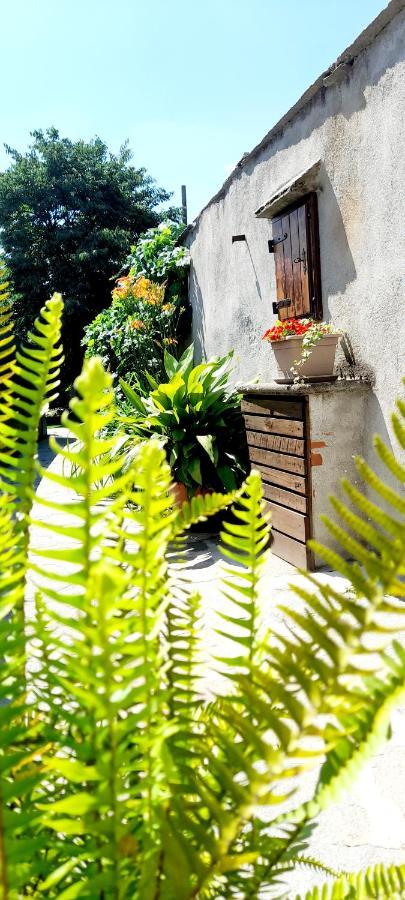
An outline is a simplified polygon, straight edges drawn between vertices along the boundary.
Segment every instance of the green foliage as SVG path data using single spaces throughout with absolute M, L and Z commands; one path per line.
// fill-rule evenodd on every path
M 81 140 L 76 142 L 61 137 L 55 128 L 44 131 L 34 131 L 32 145 L 24 155 L 7 147 L 12 163 L 0 176 L 0 226 L 5 257 L 11 271 L 17 297 L 15 303 L 16 334 L 19 339 L 25 338 L 31 323 L 38 313 L 44 297 L 61 290 L 65 301 L 64 324 L 64 339 L 67 357 L 63 374 L 63 382 L 70 384 L 80 368 L 80 343 L 83 327 L 110 302 L 111 280 L 122 267 L 134 238 L 147 228 L 157 224 L 160 217 L 156 207 L 170 195 L 157 187 L 144 169 L 131 166 L 131 153 L 125 144 L 116 156 L 111 154 L 103 141 L 97 138 L 87 143 Z
M 341 877 L 333 884 L 320 890 L 316 888 L 306 893 L 304 900 L 402 900 L 405 890 L 405 866 L 394 866 L 386 867 L 378 865 L 369 869 L 364 873 L 358 873 Z
M 35 323 L 33 331 L 29 333 L 29 344 L 15 352 L 10 309 L 7 304 L 6 284 L 0 297 L 0 487 L 3 505 L 14 517 L 14 555 L 10 575 L 20 616 L 24 615 L 23 596 L 27 558 L 29 516 L 31 508 L 35 475 L 35 455 L 40 418 L 54 398 L 59 384 L 58 378 L 63 357 L 60 342 L 62 307 L 62 297 L 56 294 L 46 303 Z
M 121 379 L 121 386 L 129 406 L 136 412 L 123 418 L 123 425 L 133 436 L 142 437 L 158 436 L 164 440 L 167 456 L 174 480 L 186 485 L 190 496 L 197 490 L 234 490 L 240 485 L 247 469 L 246 443 L 239 395 L 229 390 L 229 365 L 232 354 L 193 366 L 193 346 L 191 345 L 178 361 L 168 352 L 163 355 L 168 382 L 159 385 L 149 378 L 153 388 L 148 397 L 143 397 Z
M 85 329 L 83 343 L 86 348 L 86 357 L 100 356 L 105 367 L 115 374 L 139 386 L 142 391 L 149 388 L 146 372 L 156 379 L 164 378 L 164 350 L 167 345 L 177 344 L 176 334 L 181 311 L 176 298 L 171 302 L 167 302 L 165 285 L 159 285 L 142 276 L 136 279 L 131 276 L 120 278 L 112 295 L 112 304 L 95 318 Z
M 237 495 L 197 497 L 178 510 L 172 506 L 170 470 L 159 440 L 144 441 L 126 474 L 113 453 L 118 437 L 103 437 L 114 412 L 112 379 L 96 358 L 86 361 L 65 423 L 78 440 L 63 453 L 72 473 L 40 472 L 59 493 L 37 499 L 58 517 L 36 522 L 49 536 L 49 545 L 19 542 L 21 527 L 27 535 L 31 514 L 24 487 L 0 496 L 0 577 L 2 678 L 0 692 L 0 899 L 13 900 L 23 896 L 117 900 L 200 900 L 284 895 L 285 876 L 296 866 L 331 872 L 307 852 L 309 831 L 321 810 L 338 797 L 389 733 L 391 709 L 405 697 L 405 650 L 390 638 L 405 610 L 400 595 L 405 566 L 405 529 L 400 494 L 358 463 L 369 484 L 394 508 L 395 519 L 376 504 L 367 510 L 375 534 L 371 562 L 360 543 L 354 563 L 340 563 L 354 590 L 341 594 L 309 575 L 306 590 L 298 590 L 295 608 L 283 610 L 286 627 L 269 635 L 260 626 L 258 582 L 265 557 L 268 532 L 259 474 L 252 472 Z M 188 591 L 179 562 L 178 544 L 183 529 L 234 500 L 234 511 L 222 534 L 223 549 L 230 562 L 225 575 L 220 629 L 226 641 L 218 669 L 222 687 L 208 699 L 201 665 L 203 637 L 200 625 L 201 598 Z M 405 866 L 371 868 L 367 873 L 337 876 L 334 885 L 310 892 L 305 900 L 403 897 Z M 41 314 L 32 347 L 39 355 L 21 354 L 36 363 L 33 391 L 48 388 L 60 310 L 58 297 Z M 24 623 L 16 579 L 20 568 L 29 569 L 37 584 L 36 617 Z M 312 800 L 295 807 L 296 780 L 312 765 L 319 773 Z M 25 443 L 26 422 L 16 418 L 15 435 L 22 433 L 21 464 L 31 479 L 34 445 Z M 379 440 L 376 448 L 390 469 L 403 483 L 405 475 Z M 394 422 L 400 444 L 405 445 L 402 405 Z M 11 383 L 16 390 L 13 373 L 5 381 L 6 404 Z M 0 440 L 8 439 L 7 425 L 0 419 Z M 10 332 L 6 331 L 6 363 L 10 362 Z M 37 416 L 42 404 L 36 393 L 31 399 Z M 25 655 L 27 690 L 21 676 Z M 183 359 L 183 375 L 193 364 Z M 346 540 L 344 519 L 338 534 Z
M 132 276 L 137 277 L 143 276 L 159 284 L 166 281 L 170 278 L 173 290 L 180 295 L 186 278 L 188 263 L 188 257 L 186 249 L 175 244 L 184 229 L 184 223 L 176 223 L 169 220 L 163 222 L 157 227 L 149 229 L 139 237 L 138 241 L 131 249 L 131 253 L 127 260 L 127 265 Z
M 95 318 L 85 329 L 83 343 L 87 356 L 100 355 L 106 367 L 131 384 L 138 384 L 144 391 L 148 386 L 145 371 L 159 381 L 164 379 L 164 349 L 168 346 L 175 347 L 187 328 L 187 300 L 188 260 L 185 249 L 175 245 L 176 239 L 184 226 L 167 221 L 157 227 L 150 229 L 140 236 L 127 261 L 131 273 L 120 278 L 114 291 L 112 304 Z

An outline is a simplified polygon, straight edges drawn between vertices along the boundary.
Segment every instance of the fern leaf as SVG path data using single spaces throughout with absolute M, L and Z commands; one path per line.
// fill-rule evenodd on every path
M 231 603 L 230 614 L 219 611 L 219 616 L 226 625 L 226 633 L 218 628 L 218 633 L 226 637 L 238 645 L 238 653 L 242 645 L 242 657 L 237 664 L 230 656 L 228 664 L 240 666 L 243 659 L 248 667 L 256 662 L 256 657 L 260 650 L 261 638 L 259 624 L 258 585 L 266 558 L 265 550 L 269 539 L 269 526 L 264 511 L 263 493 L 260 476 L 257 472 L 252 472 L 248 477 L 233 509 L 233 521 L 224 521 L 224 527 L 221 533 L 221 547 L 223 554 L 237 565 L 226 567 L 226 576 L 223 580 L 223 594 Z M 236 626 L 238 633 L 228 628 L 228 624 Z
M 348 900 L 360 898 L 364 900 L 400 900 L 404 897 L 405 881 L 405 865 L 389 866 L 378 865 L 368 868 L 365 872 L 343 875 L 332 884 L 324 885 L 320 888 L 316 887 L 309 891 L 304 895 L 296 895 L 294 900 Z
M 239 492 L 232 492 L 224 494 L 213 493 L 195 496 L 190 500 L 183 503 L 181 509 L 177 511 L 174 527 L 174 534 L 183 534 L 185 530 L 196 524 L 201 522 L 212 516 L 216 515 L 230 506 L 235 500 Z
M 8 283 L 5 279 L 5 269 L 0 265 L 0 397 L 2 400 L 2 405 L 0 409 L 0 419 L 3 423 L 7 421 L 7 412 L 10 401 L 10 392 L 6 387 L 14 371 L 15 359 L 15 346 L 12 321 L 12 311 L 10 305 L 8 290 Z

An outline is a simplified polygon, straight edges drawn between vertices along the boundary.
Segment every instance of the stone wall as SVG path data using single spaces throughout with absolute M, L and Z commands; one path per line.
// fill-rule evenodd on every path
M 367 44 L 367 31 L 358 39 L 355 57 L 316 82 L 293 111 L 237 167 L 222 190 L 201 213 L 187 238 L 192 258 L 190 284 L 193 313 L 193 333 L 198 355 L 209 357 L 235 348 L 235 380 L 268 382 L 276 374 L 271 349 L 260 337 L 274 320 L 271 303 L 276 299 L 274 261 L 266 246 L 271 233 L 271 222 L 254 214 L 284 184 L 321 159 L 318 192 L 319 224 L 324 317 L 348 334 L 355 361 L 353 372 L 374 382 L 364 423 L 366 444 L 371 446 L 371 434 L 377 430 L 389 441 L 391 437 L 390 415 L 405 369 L 405 308 L 403 290 L 403 252 L 405 161 L 405 122 L 402 110 L 405 93 L 405 15 L 403 2 L 392 2 L 382 30 L 375 29 Z M 246 234 L 246 242 L 231 243 L 234 234 Z M 348 366 L 341 350 L 339 362 L 345 370 Z

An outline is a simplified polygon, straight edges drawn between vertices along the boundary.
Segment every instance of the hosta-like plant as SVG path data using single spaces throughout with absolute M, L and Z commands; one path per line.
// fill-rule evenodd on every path
M 287 627 L 270 635 L 262 626 L 258 591 L 269 535 L 259 474 L 252 472 L 238 493 L 195 497 L 180 510 L 172 506 L 170 468 L 158 440 L 143 443 L 127 472 L 114 456 L 116 437 L 105 437 L 115 407 L 110 378 L 96 357 L 86 362 L 64 422 L 78 441 L 60 450 L 72 472 L 40 471 L 50 487 L 37 498 L 49 514 L 36 522 L 50 538 L 35 545 L 36 529 L 30 530 L 35 443 L 26 439 L 27 421 L 37 422 L 52 372 L 57 334 L 54 318 L 59 300 L 47 306 L 23 358 L 35 363 L 29 404 L 13 407 L 20 415 L 0 420 L 0 436 L 4 444 L 0 514 L 1 686 L 0 719 L 0 899 L 11 900 L 26 896 L 56 898 L 171 900 L 286 897 L 285 878 L 292 868 L 304 866 L 334 874 L 308 851 L 308 835 L 320 812 L 340 795 L 388 733 L 391 710 L 405 695 L 405 650 L 389 636 L 403 614 L 405 555 L 404 499 L 359 460 L 360 473 L 377 496 L 374 502 L 346 484 L 354 508 L 335 503 L 341 523 L 329 525 L 355 562 L 326 557 L 346 576 L 353 589 L 342 594 L 308 575 L 307 589 L 298 591 L 299 606 L 283 611 Z M 217 619 L 224 650 L 211 663 L 219 678 L 207 677 L 203 622 L 204 599 L 188 589 L 181 563 L 183 532 L 193 523 L 233 504 L 233 511 L 224 524 L 221 547 L 227 560 L 222 583 L 223 603 Z M 323 892 L 311 891 L 306 899 L 402 898 L 405 890 L 405 866 L 395 859 L 391 867 L 377 866 L 363 874 L 340 874 Z M 11 397 L 26 400 L 6 321 L 4 404 L 8 411 Z M 317 785 L 309 802 L 294 803 L 297 781 L 312 766 L 318 769 Z M 36 616 L 26 622 L 20 613 L 26 570 L 36 585 Z M 376 449 L 394 477 L 403 484 L 405 472 L 379 439 Z M 393 419 L 398 441 L 405 446 L 403 405 Z M 380 510 L 379 494 L 389 509 Z
M 239 487 L 247 471 L 246 439 L 240 408 L 240 397 L 229 385 L 231 354 L 193 366 L 193 344 L 177 360 L 166 351 L 163 358 L 168 381 L 159 384 L 148 376 L 152 389 L 148 396 L 142 396 L 121 379 L 121 386 L 129 406 L 129 414 L 122 417 L 122 429 L 131 435 L 146 438 L 157 436 L 163 440 L 174 480 L 186 486 L 189 496 L 196 492 L 210 490 L 233 490 Z M 127 449 L 132 444 L 129 436 L 126 442 Z

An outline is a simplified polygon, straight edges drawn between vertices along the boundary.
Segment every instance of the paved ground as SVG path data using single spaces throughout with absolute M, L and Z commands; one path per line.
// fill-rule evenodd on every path
M 404 862 L 405 855 L 405 709 L 394 714 L 392 738 L 382 751 L 364 769 L 354 788 L 348 792 L 339 804 L 323 813 L 312 839 L 311 852 L 325 863 L 342 870 L 356 870 L 378 862 Z M 220 579 L 223 562 L 216 540 L 208 535 L 199 534 L 192 537 L 188 544 L 186 568 L 192 584 L 202 592 L 204 607 L 203 626 L 207 656 L 220 654 L 225 646 L 214 630 L 218 624 L 217 610 L 225 605 L 220 593 Z M 275 557 L 271 557 L 264 571 L 261 587 L 263 618 L 269 625 L 282 615 L 277 610 L 278 603 L 293 604 L 297 601 L 289 585 L 300 582 L 301 576 L 292 566 Z M 290 879 L 291 898 L 323 879 L 310 873 L 299 872 Z M 42 465 L 56 471 L 60 470 L 61 462 L 50 450 L 47 441 L 42 441 L 39 448 L 39 456 Z M 37 485 L 37 494 L 56 497 L 61 489 L 44 480 Z M 345 581 L 338 574 L 326 571 L 318 574 L 320 580 L 333 582 L 334 587 L 344 589 Z M 58 521 L 58 514 L 36 503 L 34 518 Z M 36 527 L 32 536 L 35 547 L 49 545 L 49 532 Z M 303 786 L 303 795 L 311 791 L 312 775 Z M 208 687 L 215 690 L 216 680 L 210 675 Z M 65 440 L 66 432 L 58 429 L 60 439 Z M 33 599 L 28 592 L 28 604 Z

